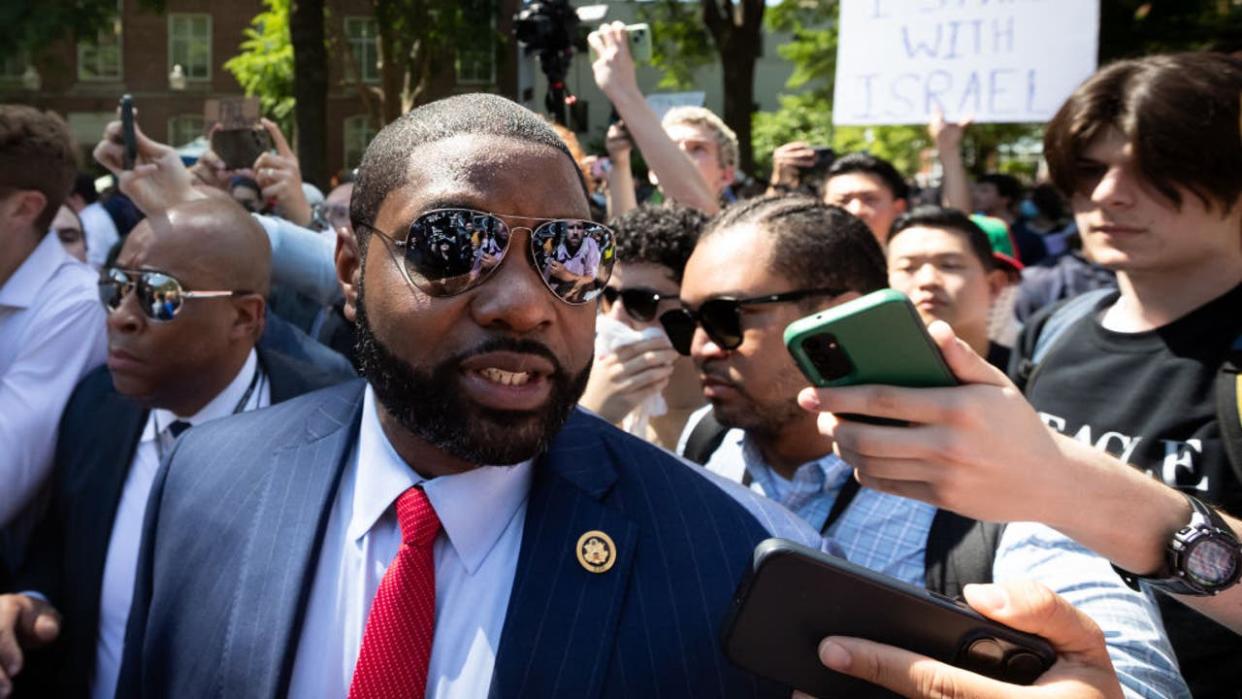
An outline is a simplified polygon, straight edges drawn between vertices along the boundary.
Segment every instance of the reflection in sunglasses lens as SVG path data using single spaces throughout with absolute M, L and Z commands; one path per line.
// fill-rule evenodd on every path
M 461 293 L 484 282 L 506 255 L 510 240 L 510 231 L 505 222 L 495 215 L 464 209 L 443 209 L 423 213 L 411 226 L 406 240 L 405 266 L 411 281 L 421 290 L 433 296 L 446 296 Z M 552 292 L 569 303 L 584 303 L 597 297 L 610 274 L 615 255 L 611 230 L 592 222 L 576 220 L 553 220 L 536 227 L 531 235 L 531 251 L 535 266 Z

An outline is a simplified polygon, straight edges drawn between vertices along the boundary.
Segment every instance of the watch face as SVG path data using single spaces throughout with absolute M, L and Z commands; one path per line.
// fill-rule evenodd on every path
M 1239 560 L 1236 546 L 1217 538 L 1205 538 L 1194 543 L 1185 558 L 1184 568 L 1187 574 L 1198 583 L 1209 588 L 1226 585 L 1234 581 L 1239 573 Z

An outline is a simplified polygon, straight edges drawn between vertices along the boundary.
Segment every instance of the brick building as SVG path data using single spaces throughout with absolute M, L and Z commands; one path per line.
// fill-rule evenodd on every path
M 0 62 L 0 102 L 26 103 L 57 112 L 67 120 L 82 149 L 84 165 L 90 165 L 89 149 L 97 142 L 105 124 L 114 118 L 119 95 L 128 92 L 133 96 L 143 130 L 153 138 L 179 147 L 202 134 L 204 100 L 213 97 L 242 96 L 243 90 L 222 64 L 239 52 L 244 30 L 263 8 L 261 0 L 167 0 L 164 13 L 138 9 L 138 0 L 119 0 L 119 19 L 98 37 L 63 39 L 37 56 L 15 56 Z M 330 42 L 326 146 L 328 173 L 355 166 L 376 130 L 359 89 L 379 89 L 377 30 L 370 0 L 327 0 L 327 36 Z M 494 91 L 512 95 L 516 90 L 516 67 L 511 43 L 485 42 L 489 48 L 481 52 L 459 51 L 454 74 L 433 76 L 441 92 Z M 490 23 L 499 36 L 509 37 L 513 14 L 520 0 L 500 0 Z M 361 71 L 362 86 L 345 77 Z M 352 57 L 355 70 L 347 70 L 347 57 Z M 183 78 L 173 77 L 177 65 Z

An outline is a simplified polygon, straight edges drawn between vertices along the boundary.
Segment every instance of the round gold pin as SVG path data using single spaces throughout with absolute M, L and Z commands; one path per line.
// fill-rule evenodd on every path
M 588 571 L 594 573 L 604 573 L 611 569 L 616 561 L 617 553 L 615 543 L 606 533 L 596 530 L 592 530 L 583 534 L 577 542 L 576 551 L 578 562 Z

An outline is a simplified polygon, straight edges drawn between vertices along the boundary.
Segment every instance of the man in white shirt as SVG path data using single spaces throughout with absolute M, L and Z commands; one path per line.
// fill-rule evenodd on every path
M 76 382 L 104 358 L 103 315 L 95 296 L 95 278 L 90 269 L 67 254 L 56 235 L 48 235 L 54 216 L 69 192 L 77 166 L 67 126 L 58 118 L 26 106 L 0 105 L 0 455 L 0 540 L 0 584 L 5 566 L 16 567 L 21 557 L 30 517 L 19 518 L 48 476 L 60 414 Z
M 263 330 L 270 255 L 267 239 L 258 223 L 232 202 L 220 196 L 181 204 L 147 218 L 132 231 L 113 266 L 105 267 L 97 304 L 108 310 L 108 364 L 89 374 L 72 394 L 62 422 L 63 436 L 57 448 L 49 509 L 32 537 L 29 558 L 17 575 L 17 587 L 27 593 L 0 596 L 0 686 L 15 663 L 19 670 L 27 663 L 15 646 L 42 646 L 57 636 L 56 644 L 32 658 L 31 672 L 18 674 L 19 687 L 33 695 L 107 698 L 114 693 L 133 587 L 146 501 L 159 465 L 182 430 L 228 415 L 253 410 L 343 379 L 255 346 Z

